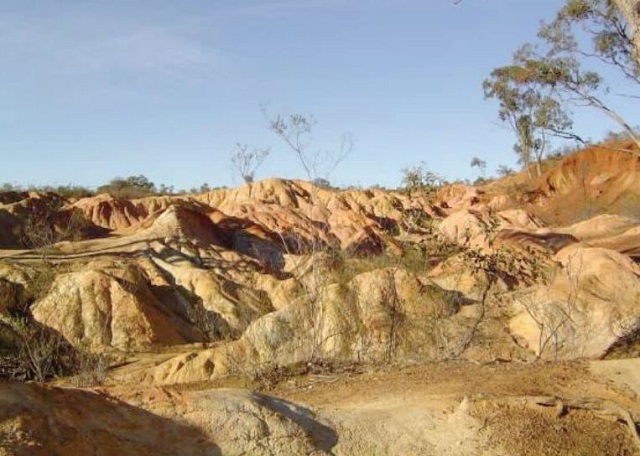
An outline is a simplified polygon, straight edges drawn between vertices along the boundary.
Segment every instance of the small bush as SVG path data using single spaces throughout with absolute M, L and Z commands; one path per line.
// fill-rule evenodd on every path
M 48 293 L 58 273 L 55 267 L 49 263 L 43 262 L 38 264 L 30 278 L 29 283 L 21 297 L 21 302 L 19 308 L 12 312 L 13 316 L 20 318 L 26 317 L 30 315 L 29 309 L 32 304 L 45 297 Z
M 114 197 L 119 198 L 130 199 L 139 198 L 156 194 L 156 187 L 154 183 L 148 180 L 148 178 L 143 175 L 139 175 L 137 176 L 130 176 L 126 178 L 117 177 L 113 179 L 107 184 L 98 187 L 96 191 L 98 194 L 103 193 L 107 193 Z
M 68 375 L 74 372 L 76 362 L 74 349 L 61 335 L 52 329 L 40 324 L 29 317 L 9 317 L 4 321 L 11 329 L 17 341 L 15 349 L 4 357 L 5 365 L 9 364 L 13 367 L 3 374 L 5 378 L 17 380 L 33 380 L 44 382 L 55 377 Z
M 82 388 L 93 387 L 101 385 L 105 382 L 111 362 L 111 358 L 106 353 L 93 353 L 86 348 L 81 348 L 76 351 L 74 358 L 74 370 L 75 374 L 72 379 L 73 385 Z

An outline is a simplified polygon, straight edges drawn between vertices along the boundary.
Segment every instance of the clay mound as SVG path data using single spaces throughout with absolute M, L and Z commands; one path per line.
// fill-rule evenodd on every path
M 2 193 L 4 203 L 0 203 L 0 248 L 11 249 L 40 247 L 32 245 L 37 237 L 37 243 L 58 237 L 62 237 L 69 230 L 72 213 L 64 209 L 65 199 L 55 193 L 45 192 L 23 192 L 19 193 Z M 86 231 L 91 231 L 90 223 L 82 228 Z M 80 237 L 88 233 L 77 232 Z M 42 232 L 33 234 L 35 230 Z M 26 236 L 30 234 L 35 236 Z
M 490 226 L 486 220 L 479 213 L 467 210 L 461 210 L 452 214 L 447 217 L 440 223 L 438 228 L 441 235 L 446 239 L 461 246 L 478 247 L 487 247 L 489 242 Z
M 588 148 L 565 158 L 556 166 L 535 180 L 531 192 L 532 198 L 544 207 L 540 210 L 548 221 L 565 224 L 583 220 L 599 213 L 607 213 L 633 217 L 640 215 L 640 157 L 634 144 L 625 142 L 616 142 Z
M 608 214 L 602 214 L 587 220 L 572 225 L 567 227 L 559 228 L 556 231 L 569 234 L 593 247 L 601 247 L 617 251 L 635 258 L 640 257 L 640 227 L 637 225 L 640 219 Z
M 638 225 L 638 219 L 618 215 L 606 214 L 602 214 L 563 228 L 558 228 L 557 231 L 570 234 L 583 241 L 620 235 L 626 231 Z
M 299 180 L 275 179 L 266 179 L 252 184 L 232 189 L 219 189 L 192 196 L 196 199 L 212 207 L 219 208 L 224 211 L 227 206 L 233 206 L 258 202 L 268 205 L 276 205 L 302 211 L 307 214 L 311 207 L 315 205 L 325 207 L 331 210 L 338 209 L 348 209 L 382 217 L 400 209 L 409 207 L 417 202 L 413 202 L 405 195 L 398 192 L 377 189 L 355 190 L 343 190 L 314 187 L 310 182 Z
M 637 178 L 640 173 L 640 157 L 637 152 L 637 148 L 632 142 L 614 142 L 590 147 L 584 150 L 566 157 L 555 167 L 542 176 L 546 184 L 539 187 L 547 194 L 557 194 L 564 195 L 573 191 L 579 186 L 584 184 L 594 190 L 606 190 L 610 196 L 618 195 L 625 191 L 640 193 L 640 182 Z
M 527 345 L 540 356 L 563 359 L 588 358 L 599 358 L 605 355 L 609 349 L 626 338 L 637 337 L 640 327 L 637 305 L 640 300 L 640 268 L 628 257 L 614 251 L 575 244 L 563 249 L 556 255 L 556 259 L 562 266 L 548 286 L 538 285 L 514 295 L 514 307 L 517 313 L 510 323 L 512 334 L 525 340 Z
M 213 390 L 162 394 L 162 389 L 155 393 L 145 393 L 146 398 L 140 401 L 140 405 L 169 418 L 178 419 L 199 430 L 209 437 L 209 442 L 215 442 L 220 454 L 229 455 L 302 455 L 319 456 L 331 454 L 330 449 L 338 439 L 335 431 L 317 420 L 313 411 L 296 404 L 262 394 L 237 389 L 221 388 Z
M 417 211 L 431 217 L 432 211 L 425 202 L 410 200 L 406 195 L 378 190 L 357 190 L 344 192 L 328 189 L 314 188 L 309 182 L 278 179 L 269 179 L 234 189 L 222 189 L 191 196 L 150 197 L 130 201 L 117 199 L 107 195 L 85 198 L 74 203 L 73 207 L 81 209 L 88 219 L 96 225 L 121 234 L 132 234 L 150 230 L 156 219 L 172 206 L 179 206 L 204 214 L 216 224 L 218 239 L 243 253 L 250 254 L 252 250 L 277 248 L 292 253 L 307 252 L 315 242 L 357 253 L 379 253 L 383 250 L 385 233 L 396 229 L 405 217 L 405 210 Z
M 261 276 L 256 274 L 250 285 L 243 285 L 232 280 L 228 276 L 224 276 L 221 271 L 209 270 L 182 265 L 174 265 L 155 258 L 155 263 L 158 267 L 160 273 L 167 277 L 176 289 L 180 290 L 180 295 L 189 296 L 195 311 L 190 312 L 198 317 L 194 323 L 205 331 L 210 340 L 236 338 L 240 337 L 243 332 L 251 322 L 274 310 L 270 298 L 265 295 L 261 288 L 262 283 L 260 279 L 267 280 L 269 276 Z
M 219 236 L 219 231 L 212 221 L 207 215 L 180 205 L 171 205 L 158 216 L 153 221 L 150 227 L 139 232 L 138 236 L 152 239 L 157 238 L 181 238 L 200 245 L 224 245 Z
M 93 197 L 83 198 L 72 204 L 74 208 L 81 209 L 87 219 L 92 221 L 95 225 L 112 230 L 118 230 L 129 227 L 139 222 L 146 217 L 149 213 L 140 213 L 139 208 L 129 200 L 120 199 L 114 198 L 107 194 L 103 194 Z
M 124 388 L 109 392 L 54 388 L 22 384 L 2 384 L 0 388 L 0 453 L 14 455 L 132 455 L 172 455 L 203 456 L 234 455 L 308 455 L 319 456 L 330 453 L 330 449 L 338 439 L 335 431 L 316 420 L 314 412 L 301 406 L 273 397 L 241 390 L 222 388 L 208 391 L 180 392 L 157 388 Z M 123 399 L 114 397 L 114 393 Z
M 73 203 L 70 207 L 77 208 L 82 211 L 87 219 L 97 226 L 117 232 L 128 233 L 138 230 L 141 226 L 145 227 L 164 211 L 175 204 L 194 210 L 205 212 L 211 208 L 197 200 L 181 196 L 155 196 L 129 200 L 119 198 L 115 198 L 108 194 L 102 194 L 94 197 L 83 198 Z
M 556 253 L 569 245 L 579 242 L 578 238 L 566 233 L 559 233 L 547 230 L 543 232 L 531 232 L 506 229 L 498 233 L 495 239 L 497 246 L 508 244 L 516 246 L 533 247 L 540 247 L 551 252 Z
M 544 223 L 537 217 L 533 214 L 522 209 L 511 209 L 498 212 L 497 216 L 499 224 L 499 228 L 504 229 L 513 228 L 533 230 L 544 227 Z
M 112 347 L 122 349 L 138 348 L 156 345 L 172 345 L 205 340 L 202 330 L 190 321 L 189 305 L 165 278 L 157 276 L 155 281 L 139 266 L 134 263 L 100 260 L 85 265 L 80 271 L 61 274 L 56 277 L 47 295 L 32 307 L 32 314 L 37 321 L 58 331 L 72 344 L 95 348 Z
M 249 369 L 260 371 L 272 366 L 293 366 L 308 361 L 314 352 L 319 359 L 342 363 L 380 363 L 391 357 L 395 360 L 440 360 L 453 356 L 464 346 L 469 356 L 486 359 L 485 341 L 491 340 L 492 354 L 499 353 L 506 358 L 513 355 L 514 343 L 506 331 L 500 330 L 496 321 L 486 322 L 473 341 L 465 342 L 481 311 L 480 307 L 457 291 L 448 291 L 427 280 L 421 281 L 415 275 L 402 270 L 387 268 L 358 274 L 347 285 L 331 284 L 324 289 L 319 302 L 312 302 L 305 296 L 291 300 L 290 304 L 253 321 L 247 328 L 240 339 L 228 345 L 177 356 L 157 365 L 141 380 L 155 384 L 174 384 L 206 381 Z M 311 317 L 314 306 L 322 307 L 322 311 L 315 320 Z M 396 299 L 391 306 L 388 299 Z
M 453 184 L 445 186 L 437 192 L 436 199 L 441 207 L 447 209 L 467 209 L 479 203 L 483 192 L 479 189 L 472 186 L 461 184 Z
M 37 385 L 4 383 L 0 385 L 0 453 L 11 455 L 74 455 L 89 454 L 136 456 L 144 454 L 169 455 L 181 454 L 188 455 L 220 454 L 218 448 L 200 431 L 180 422 L 167 419 L 108 397 L 87 391 L 50 388 Z
M 596 246 L 618 251 L 633 258 L 636 262 L 640 262 L 640 227 L 637 226 L 626 231 L 620 235 L 602 238 L 589 242 L 590 245 Z
M 212 207 L 222 208 L 228 205 L 232 205 L 241 204 L 253 201 L 259 201 L 268 204 L 275 204 L 288 207 L 297 208 L 302 208 L 306 207 L 311 199 L 311 192 L 312 188 L 311 184 L 303 181 L 280 179 L 275 178 L 263 180 L 247 185 L 232 189 L 218 189 L 208 192 L 196 195 L 193 197 Z
M 396 228 L 404 217 L 404 211 L 410 209 L 429 214 L 426 205 L 410 201 L 407 197 L 397 193 L 372 190 L 340 191 L 313 187 L 309 182 L 277 179 L 269 179 L 236 189 L 215 190 L 195 197 L 225 214 L 230 220 L 218 215 L 217 222 L 223 231 L 243 230 L 243 235 L 254 234 L 260 239 L 278 243 L 289 253 L 307 253 L 315 242 L 360 254 L 369 253 L 380 253 L 383 249 L 385 233 Z M 247 227 L 254 231 L 249 234 Z
M 611 214 L 634 218 L 640 216 L 640 156 L 636 145 L 627 141 L 621 141 L 592 146 L 561 159 L 555 163 L 550 162 L 543 164 L 547 169 L 541 176 L 530 178 L 525 171 L 496 180 L 482 187 L 481 191 L 486 192 L 490 207 L 499 210 L 518 207 L 533 211 L 549 225 L 567 226 L 600 214 Z
M 487 210 L 483 211 L 475 210 L 462 210 L 455 212 L 443 219 L 439 226 L 439 232 L 446 239 L 461 246 L 488 248 L 496 236 L 503 241 L 509 237 L 501 232 L 528 232 L 536 230 L 544 226 L 541 220 L 529 213 L 521 209 L 511 209 L 495 213 Z

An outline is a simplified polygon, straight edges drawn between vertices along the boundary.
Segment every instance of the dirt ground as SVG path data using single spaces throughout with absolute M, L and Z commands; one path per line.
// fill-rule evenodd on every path
M 178 392 L 224 387 L 247 387 L 314 411 L 316 420 L 335 432 L 333 440 L 324 446 L 333 455 L 377 455 L 390 454 L 441 455 L 640 455 L 639 447 L 630 429 L 621 417 L 611 411 L 619 409 L 628 410 L 637 421 L 640 416 L 639 383 L 634 383 L 639 360 L 620 360 L 616 361 L 517 364 L 511 363 L 477 364 L 461 362 L 439 363 L 408 367 L 390 366 L 375 369 L 362 367 L 288 377 L 268 386 L 263 383 L 249 384 L 233 378 L 212 383 L 168 388 Z M 545 403 L 549 398 L 559 400 L 561 405 Z
M 276 386 L 271 394 L 312 408 L 346 429 L 355 425 L 351 416 L 363 420 L 363 409 L 375 420 L 394 423 L 394 415 L 402 417 L 404 433 L 416 431 L 415 427 L 430 424 L 445 432 L 448 428 L 432 418 L 429 424 L 417 412 L 434 411 L 448 423 L 466 425 L 474 431 L 470 438 L 458 429 L 451 435 L 432 436 L 453 442 L 454 454 L 579 455 L 629 455 L 640 454 L 629 429 L 614 417 L 595 411 L 569 408 L 559 416 L 556 408 L 528 403 L 525 398 L 547 396 L 559 398 L 568 403 L 590 399 L 599 404 L 615 403 L 639 417 L 640 407 L 637 394 L 622 379 L 638 374 L 629 364 L 638 360 L 624 362 L 512 364 L 477 365 L 466 363 L 446 363 L 395 369 L 391 367 L 383 370 L 335 375 L 315 375 L 289 379 Z M 458 420 L 461 410 L 474 419 L 475 423 Z M 345 432 L 351 439 L 366 438 L 353 432 Z M 620 374 L 624 369 L 631 374 L 626 377 Z
M 133 383 L 101 387 L 90 391 L 123 407 L 139 410 L 147 420 L 156 419 L 159 423 L 188 425 L 192 432 L 220 445 L 220 452 L 205 450 L 203 454 L 253 454 L 246 435 L 260 434 L 261 442 L 273 446 L 275 442 L 280 423 L 296 423 L 302 434 L 287 434 L 287 450 L 265 450 L 259 454 L 289 455 L 305 439 L 311 439 L 316 450 L 302 454 L 345 456 L 405 455 L 436 456 L 640 455 L 640 441 L 629 423 L 640 419 L 640 359 L 604 361 L 475 364 L 468 362 L 447 362 L 406 366 L 390 365 L 378 367 L 352 365 L 319 369 L 295 376 L 291 371 L 252 381 L 235 377 L 194 384 L 155 386 Z M 161 361 L 169 353 L 150 353 L 118 369 L 120 379 Z M 252 421 L 268 412 L 273 418 L 268 428 L 265 420 L 256 428 Z M 106 404 L 102 407 L 107 418 L 112 416 Z M 249 399 L 263 405 L 250 405 Z M 200 448 L 190 448 L 195 455 Z

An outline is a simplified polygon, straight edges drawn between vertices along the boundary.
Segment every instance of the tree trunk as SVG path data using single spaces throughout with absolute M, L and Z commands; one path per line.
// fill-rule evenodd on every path
M 636 0 L 612 0 L 613 3 L 619 8 L 627 23 L 631 32 L 632 36 L 634 58 L 640 67 L 640 1 Z

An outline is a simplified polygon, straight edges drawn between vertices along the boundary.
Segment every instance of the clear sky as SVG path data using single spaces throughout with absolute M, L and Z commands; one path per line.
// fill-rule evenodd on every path
M 350 132 L 356 140 L 354 151 L 329 178 L 334 184 L 397 186 L 401 179 L 401 168 L 424 160 L 430 168 L 450 179 L 475 177 L 469 163 L 474 155 L 486 159 L 490 172 L 500 164 L 515 165 L 512 134 L 497 124 L 495 103 L 483 100 L 481 83 L 494 67 L 508 63 L 512 52 L 522 43 L 533 39 L 541 19 L 550 19 L 562 0 L 467 0 L 455 7 L 450 0 L 179 0 L 0 0 L 0 183 L 99 185 L 116 176 L 143 174 L 155 182 L 186 189 L 207 182 L 213 186 L 238 184 L 230 168 L 230 154 L 237 142 L 273 149 L 256 177 L 304 177 L 304 172 L 293 156 L 266 127 L 259 105 L 268 102 L 270 112 L 313 114 L 319 122 L 315 132 L 319 147 L 333 148 L 342 132 Z M 598 114 L 578 116 L 577 132 L 596 139 L 614 126 Z M 636 125 L 637 109 L 618 100 L 619 107 Z

